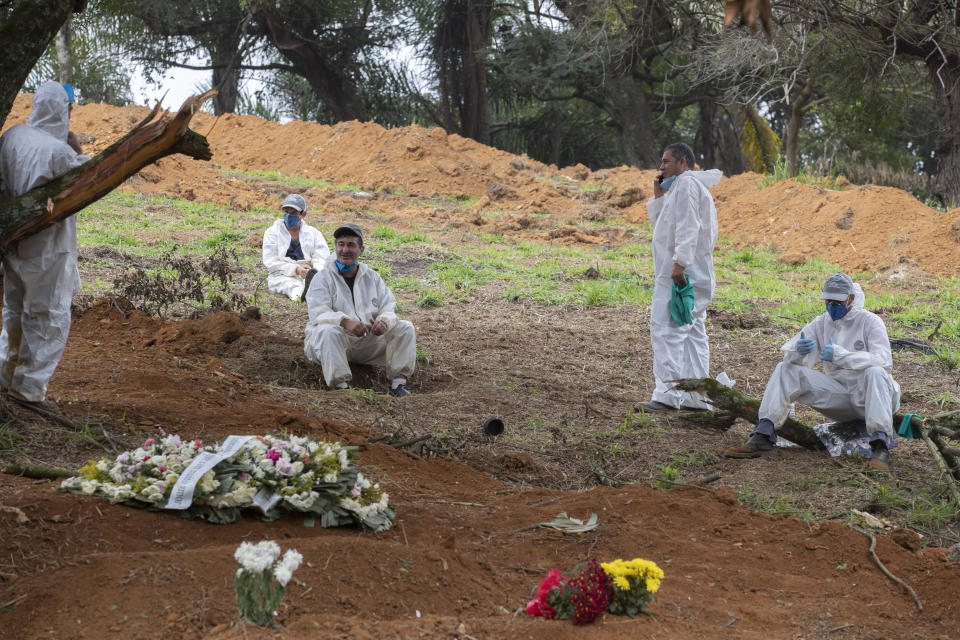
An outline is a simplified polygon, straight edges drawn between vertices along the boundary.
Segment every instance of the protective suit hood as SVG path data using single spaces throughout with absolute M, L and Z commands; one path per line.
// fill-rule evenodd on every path
M 708 189 L 719 183 L 723 176 L 723 171 L 716 169 L 710 169 L 701 171 L 689 170 L 679 175 L 690 175 L 698 180 Z
M 33 98 L 32 111 L 27 121 L 27 125 L 49 134 L 59 141 L 66 142 L 69 131 L 69 99 L 62 85 L 54 81 L 47 81 L 38 88 Z

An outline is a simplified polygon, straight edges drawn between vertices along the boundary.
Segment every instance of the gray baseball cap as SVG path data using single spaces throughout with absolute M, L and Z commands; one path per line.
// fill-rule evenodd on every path
M 363 234 L 361 228 L 357 225 L 350 222 L 339 227 L 334 231 L 333 235 L 335 239 L 345 235 L 358 237 L 362 246 L 363 242 Z
M 854 285 L 852 279 L 846 274 L 841 272 L 837 272 L 828 277 L 825 283 L 822 293 L 819 298 L 820 300 L 845 301 L 854 291 Z
M 287 207 L 291 207 L 302 213 L 305 211 L 307 207 L 306 202 L 302 195 L 298 194 L 289 194 L 285 199 L 281 208 Z

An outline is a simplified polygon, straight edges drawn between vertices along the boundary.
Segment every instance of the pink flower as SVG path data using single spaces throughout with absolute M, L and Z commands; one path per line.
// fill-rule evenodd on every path
M 151 457 L 150 455 L 146 455 L 143 459 L 144 462 L 148 461 L 152 458 Z
M 289 476 L 293 474 L 293 470 L 292 465 L 289 461 L 285 460 L 279 460 L 276 464 L 276 468 L 278 473 L 285 476 Z
M 281 456 L 280 452 L 274 449 L 271 449 L 266 452 L 266 457 L 272 461 L 276 462 Z
M 149 447 L 155 444 L 155 440 L 153 438 L 150 438 L 146 439 L 143 446 L 145 447 Z
M 165 472 L 168 468 L 165 466 L 158 466 L 157 468 L 158 472 L 162 472 L 161 473 Z
M 309 462 L 310 458 L 311 457 L 307 454 L 303 456 L 303 461 L 305 464 Z
M 358 486 L 354 486 L 350 493 L 354 496 L 360 496 L 362 492 L 361 487 Z
M 203 447 L 203 443 L 201 440 L 197 439 L 193 441 L 193 446 L 197 449 L 199 449 Z

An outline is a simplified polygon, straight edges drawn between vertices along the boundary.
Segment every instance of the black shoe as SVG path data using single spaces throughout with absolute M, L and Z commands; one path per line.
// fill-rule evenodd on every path
M 872 455 L 867 465 L 872 468 L 883 471 L 889 471 L 889 451 L 883 441 L 878 439 L 870 442 Z
M 390 389 L 389 395 L 395 397 L 406 397 L 411 395 L 410 391 L 406 389 L 404 383 Z
M 762 456 L 772 451 L 774 446 L 770 439 L 767 435 L 754 432 L 749 438 L 744 445 L 729 448 L 724 452 L 725 457 L 738 458 L 754 458 Z
M 300 301 L 305 303 L 306 296 L 310 285 L 312 280 L 317 273 L 317 270 L 311 268 L 308 272 L 305 277 L 304 288 L 302 295 L 301 293 Z
M 655 412 L 661 412 L 676 411 L 675 408 L 655 400 L 652 400 L 648 402 L 639 402 L 634 405 L 634 411 Z

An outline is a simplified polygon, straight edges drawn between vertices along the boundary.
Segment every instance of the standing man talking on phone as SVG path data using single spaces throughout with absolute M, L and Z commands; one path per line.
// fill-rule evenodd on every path
M 718 235 L 716 210 L 709 189 L 720 181 L 723 173 L 718 170 L 694 171 L 695 161 L 692 149 L 684 143 L 675 143 L 666 147 L 661 160 L 660 173 L 653 183 L 654 197 L 647 202 L 647 210 L 653 229 L 654 288 L 651 306 L 650 329 L 655 387 L 650 401 L 638 403 L 636 408 L 646 411 L 697 410 L 710 408 L 699 394 L 675 390 L 669 381 L 684 378 L 709 377 L 709 345 L 705 327 L 706 310 L 712 298 L 715 282 L 712 254 Z M 693 288 L 692 322 L 680 325 L 671 314 L 671 302 L 675 285 L 681 289 L 689 284 Z

